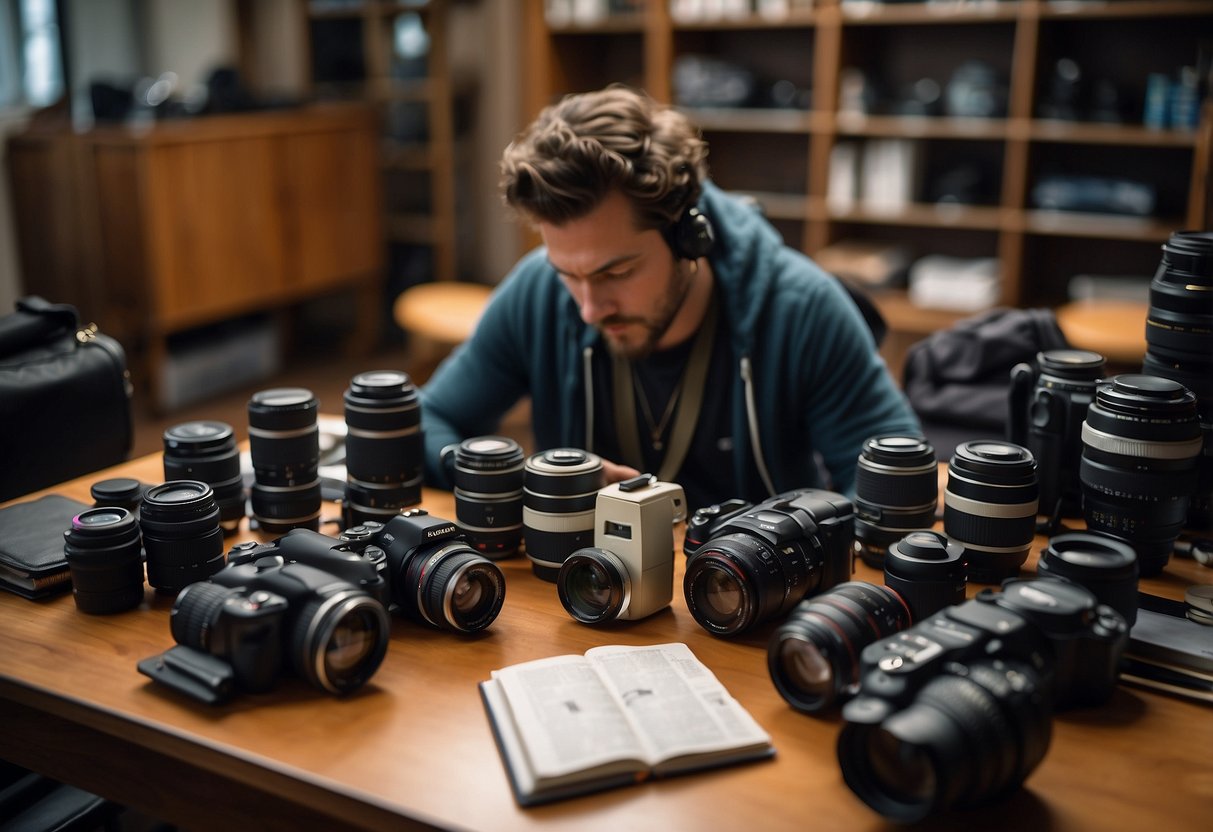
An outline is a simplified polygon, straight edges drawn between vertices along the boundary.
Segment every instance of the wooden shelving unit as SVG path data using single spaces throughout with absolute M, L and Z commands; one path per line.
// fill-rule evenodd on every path
M 308 24 L 312 95 L 320 100 L 359 99 L 372 103 L 379 113 L 381 125 L 380 159 L 383 177 L 385 246 L 398 250 L 388 257 L 389 267 L 412 247 L 428 252 L 430 279 L 453 280 L 459 275 L 456 239 L 456 142 L 453 107 L 457 91 L 448 62 L 448 0 L 405 2 L 392 0 L 298 0 Z M 422 61 L 404 59 L 396 47 L 398 21 L 404 16 L 416 16 L 429 41 Z
M 591 24 L 548 25 L 544 0 L 526 0 L 525 72 L 528 118 L 564 94 L 597 88 L 615 80 L 641 86 L 659 100 L 674 101 L 674 67 L 680 56 L 700 55 L 741 64 L 761 79 L 782 79 L 808 91 L 812 104 L 798 109 L 731 108 L 687 109 L 710 142 L 712 176 L 723 188 L 754 194 L 789 243 L 812 255 L 840 239 L 889 243 L 923 254 L 1000 258 L 1004 305 L 1051 306 L 1065 302 L 1067 279 L 1078 273 L 1151 275 L 1158 262 L 1158 246 L 1174 229 L 1210 227 L 1209 184 L 1213 106 L 1206 106 L 1200 130 L 1154 130 L 1140 125 L 1146 77 L 1195 63 L 1199 44 L 1213 39 L 1213 3 L 1208 0 L 1012 0 L 974 4 L 816 2 L 796 5 L 780 20 L 753 14 L 738 18 L 687 21 L 674 17 L 669 0 L 646 0 L 637 11 Z M 858 201 L 842 208 L 827 198 L 832 151 L 840 141 L 862 143 L 891 138 L 921 142 L 925 180 L 951 157 L 976 157 L 993 175 L 986 198 L 974 204 L 934 204 L 923 181 L 915 198 L 893 210 L 875 210 Z M 897 115 L 878 105 L 896 99 L 900 87 L 929 76 L 943 86 L 957 66 L 975 58 L 988 64 L 1004 85 L 1005 107 L 991 118 Z M 1054 173 L 1126 176 L 1156 187 L 1156 212 L 1137 217 L 1041 210 L 1031 192 L 1043 176 Z M 1093 78 L 1108 78 L 1123 92 L 1124 120 L 1119 125 L 1044 118 L 1039 106 L 1057 60 L 1071 57 Z M 876 296 L 901 345 L 960 318 L 960 313 L 915 308 L 901 291 Z M 857 68 L 889 92 L 865 114 L 846 111 L 842 89 L 848 68 Z

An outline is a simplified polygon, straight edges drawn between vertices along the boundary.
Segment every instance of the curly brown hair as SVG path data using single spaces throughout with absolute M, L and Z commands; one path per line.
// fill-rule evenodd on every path
M 646 94 L 617 84 L 598 91 L 568 96 L 548 107 L 505 149 L 501 163 L 501 188 L 506 204 L 531 221 L 561 225 L 589 214 L 613 189 L 623 192 L 632 201 L 639 230 L 667 228 L 698 201 L 707 172 L 707 146 L 696 127 L 679 111 L 656 102 Z

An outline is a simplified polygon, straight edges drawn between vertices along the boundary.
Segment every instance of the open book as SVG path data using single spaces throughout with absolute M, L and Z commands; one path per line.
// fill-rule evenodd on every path
M 592 649 L 583 656 L 561 656 L 522 663 L 492 672 L 492 679 L 480 684 L 482 697 L 518 803 L 529 805 L 636 782 L 651 776 L 664 776 L 774 755 L 770 738 L 684 643 L 637 647 L 605 646 Z

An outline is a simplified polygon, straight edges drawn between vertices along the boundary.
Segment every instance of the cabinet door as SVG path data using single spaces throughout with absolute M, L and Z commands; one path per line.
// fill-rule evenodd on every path
M 300 133 L 284 138 L 283 173 L 287 223 L 288 281 L 291 291 L 305 291 L 365 278 L 380 271 L 383 262 L 380 195 L 375 132 L 370 127 Z
M 160 325 L 170 329 L 223 318 L 263 306 L 280 295 L 284 281 L 283 227 L 274 139 L 265 135 L 157 145 L 148 148 L 146 178 L 149 278 Z

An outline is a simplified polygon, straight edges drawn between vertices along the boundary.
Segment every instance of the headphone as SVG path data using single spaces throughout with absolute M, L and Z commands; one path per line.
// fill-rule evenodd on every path
M 689 207 L 672 226 L 667 227 L 664 236 L 675 257 L 687 260 L 697 260 L 709 254 L 714 244 L 714 230 L 710 219 L 694 207 Z

